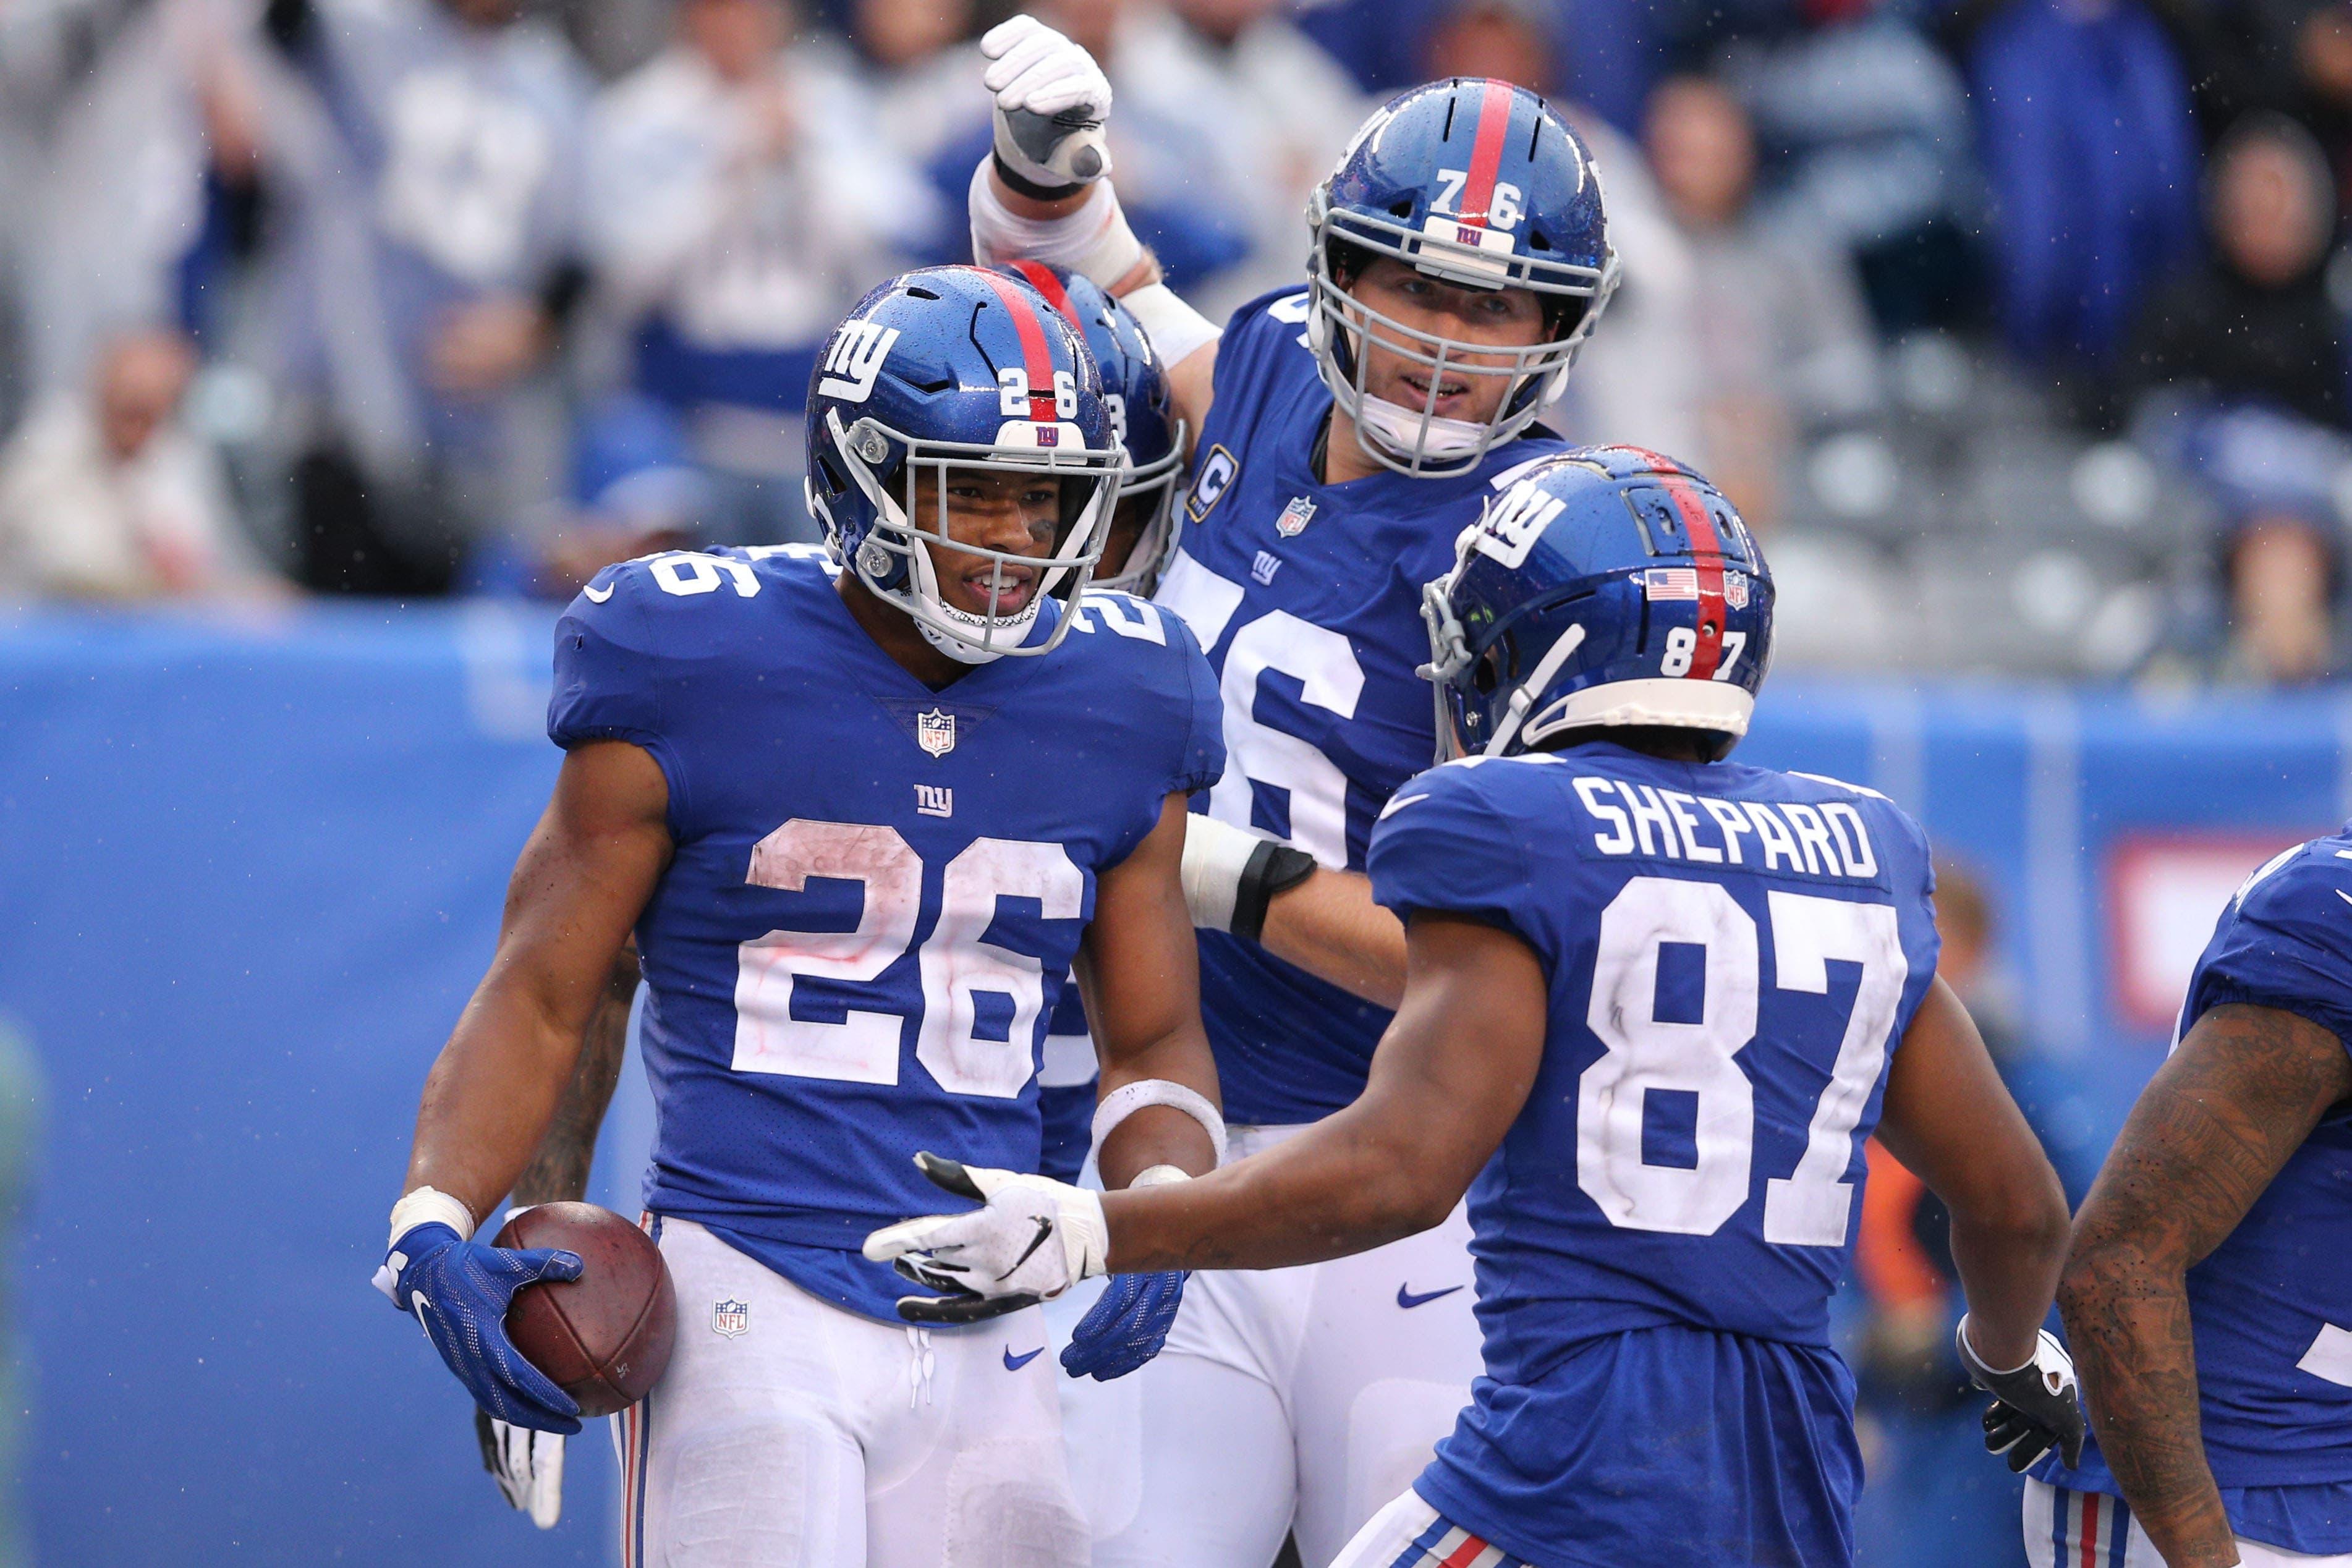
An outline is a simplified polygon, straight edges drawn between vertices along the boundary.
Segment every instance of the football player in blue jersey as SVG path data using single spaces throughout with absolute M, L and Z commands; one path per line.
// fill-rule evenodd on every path
M 1376 815 L 1434 749 L 1419 615 L 1421 586 L 1451 564 L 1454 540 L 1513 470 L 1564 447 L 1540 423 L 1617 278 L 1598 177 L 1576 135 L 1540 97 L 1505 82 L 1456 78 L 1402 94 L 1370 119 L 1310 204 L 1308 277 L 1243 307 L 1220 333 L 1170 290 L 1120 215 L 1101 133 L 1110 92 L 1085 51 L 1031 19 L 1014 18 L 982 41 L 998 120 L 994 147 L 971 183 L 974 255 L 988 262 L 1027 256 L 1070 267 L 1118 295 L 1163 361 L 1191 450 L 1182 534 L 1155 595 L 1192 623 L 1220 678 L 1229 759 L 1188 840 L 1186 884 L 1202 936 L 1202 1007 L 1240 1148 L 1259 1148 L 1350 1103 L 1360 1093 L 1402 967 L 1357 961 L 1386 927 L 1361 873 Z M 1093 1500 L 1099 1561 L 1262 1568 L 1293 1531 L 1308 1568 L 1319 1568 L 1421 1467 L 1464 1403 L 1480 1362 L 1465 1216 L 1345 1263 L 1194 1281 L 1161 1356 L 1140 1373 L 1140 1493 Z M 1248 890 L 1284 885 L 1315 863 L 1339 873 L 1292 891 L 1319 915 L 1256 943 Z
M 971 267 L 909 273 L 870 293 L 827 344 L 809 399 L 810 497 L 834 556 L 799 549 L 656 555 L 600 572 L 560 622 L 550 734 L 567 751 L 551 805 L 519 862 L 493 965 L 429 1076 L 381 1283 L 490 1415 L 531 1429 L 577 1430 L 576 1405 L 516 1354 L 500 1325 L 517 1288 L 580 1272 L 571 1254 L 499 1249 L 474 1238 L 540 1140 L 577 1057 L 583 1021 L 633 926 L 648 989 L 641 1036 L 659 1121 L 644 1207 L 677 1291 L 677 1345 L 661 1383 L 622 1417 L 627 1562 L 940 1565 L 1083 1563 L 1087 1546 L 1060 1447 L 1054 1369 L 1036 1312 L 987 1320 L 927 1308 L 856 1251 L 877 1223 L 929 1207 L 909 1143 L 987 1148 L 1009 1167 L 1036 1168 L 1038 1041 L 1076 967 L 1104 1061 L 1095 1142 L 1109 1186 L 1208 1171 L 1223 1150 L 1213 1063 L 1196 1016 L 1194 939 L 1179 882 L 1186 797 L 1223 768 L 1213 678 L 1184 625 L 1137 599 L 1084 591 L 1122 465 L 1096 368 L 1078 336 L 1026 282 Z
M 1717 491 L 1654 454 L 1603 447 L 1545 461 L 1496 499 L 1429 593 L 1431 662 L 1459 758 L 1411 779 L 1384 810 L 1369 856 L 1376 897 L 1402 921 L 1408 975 L 1360 1099 L 1307 1131 L 1170 1193 L 1097 1195 L 930 1158 L 935 1181 L 987 1198 L 981 1211 L 889 1227 L 866 1247 L 961 1301 L 1012 1290 L 1036 1296 L 1100 1270 L 1272 1268 L 1339 1257 L 1436 1226 L 1469 1193 L 1486 1371 L 1434 1460 L 1337 1556 L 1345 1567 L 1822 1568 L 1853 1561 L 1852 1504 L 1861 1483 L 1850 1374 L 1829 1343 L 1828 1301 L 1848 1264 L 1873 1131 L 1951 1207 L 1953 1252 L 1969 1303 L 1961 1342 L 2020 1437 L 2075 1452 L 2083 1427 L 2063 1352 L 2042 1332 L 2066 1239 L 2064 1195 L 1959 1003 L 1937 977 L 1928 847 L 1916 824 L 1881 795 L 1833 780 L 1728 763 L 1770 654 L 1772 583 L 1743 525 Z M 1022 1256 L 1044 1225 L 1060 1241 Z
M 2029 1484 L 2024 1521 L 2029 1560 L 2043 1568 L 2352 1564 L 2352 828 L 2284 852 L 2258 870 L 2230 901 L 2190 979 L 2174 1050 L 2133 1111 L 2080 1213 L 2059 1296 L 2096 1437 L 2076 1464 L 2048 1463 Z

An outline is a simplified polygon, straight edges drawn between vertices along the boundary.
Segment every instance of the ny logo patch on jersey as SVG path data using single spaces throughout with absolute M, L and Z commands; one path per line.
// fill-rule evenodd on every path
M 1296 537 L 1310 523 L 1317 509 L 1317 503 L 1310 498 L 1300 497 L 1292 499 L 1278 517 L 1276 525 L 1279 534 L 1286 538 Z
M 933 758 L 939 758 L 952 750 L 956 743 L 955 715 L 935 708 L 917 716 L 917 739 L 921 749 Z
M 951 818 L 953 808 L 951 787 L 922 784 L 915 784 L 918 814 L 941 818 Z
M 712 1325 L 714 1332 L 722 1336 L 731 1338 L 740 1337 L 748 1331 L 748 1304 L 739 1300 L 723 1299 L 713 1304 Z
M 818 394 L 861 403 L 869 398 L 889 350 L 900 335 L 900 329 L 861 319 L 845 322 L 835 340 L 824 364 L 826 375 L 818 387 Z
M 1282 563 L 1279 558 L 1265 550 L 1258 550 L 1255 555 L 1251 570 L 1252 577 L 1262 585 L 1270 585 Z

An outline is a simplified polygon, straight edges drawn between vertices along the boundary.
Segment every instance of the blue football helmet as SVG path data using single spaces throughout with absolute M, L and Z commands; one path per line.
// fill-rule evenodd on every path
M 1608 445 L 1561 454 L 1529 467 L 1459 536 L 1455 567 L 1423 590 L 1433 662 L 1419 673 L 1436 683 L 1441 759 L 1467 753 L 1507 757 L 1566 731 L 1596 727 L 1644 726 L 1694 729 L 1719 737 L 1718 759 L 1744 735 L 1770 656 L 1773 590 L 1769 571 L 1747 526 L 1717 489 L 1681 463 L 1641 449 Z
M 1114 518 L 1105 531 L 1102 566 L 1093 580 L 1099 585 L 1148 597 L 1177 546 L 1181 521 L 1173 502 L 1185 440 L 1185 423 L 1174 414 L 1165 371 L 1136 319 L 1108 293 L 1080 274 L 1025 259 L 1009 265 L 1078 329 L 1100 369 L 1113 430 L 1128 455 Z
M 1082 591 L 1097 559 L 1118 493 L 1123 460 L 1097 367 L 1080 335 L 1023 279 L 975 267 L 944 267 L 908 272 L 873 289 L 834 332 L 814 370 L 807 408 L 807 502 L 838 560 L 878 597 L 908 612 L 930 644 L 965 664 L 1050 652 L 1066 631 L 1068 618 L 1057 616 L 1047 636 L 1031 637 L 1043 601 Z M 987 549 L 953 538 L 950 489 L 987 474 L 1050 477 L 1058 489 L 1059 520 L 1045 554 Z M 968 612 L 941 596 L 939 558 L 969 558 L 966 578 L 991 608 Z
M 1474 467 L 1493 446 L 1517 437 L 1561 393 L 1570 366 L 1617 284 L 1619 261 L 1609 242 L 1601 188 L 1589 152 L 1562 118 L 1534 92 L 1504 81 L 1458 78 L 1414 89 L 1389 101 L 1357 131 L 1337 167 L 1309 198 L 1310 342 L 1325 380 L 1369 456 L 1400 473 L 1443 476 Z M 1505 350 L 1413 328 L 1357 301 L 1349 291 L 1365 266 L 1379 256 L 1394 258 L 1444 282 L 1481 289 L 1533 290 L 1543 308 L 1542 341 Z M 1409 407 L 1368 391 L 1366 339 L 1413 368 L 1420 406 Z M 1503 377 L 1506 390 L 1493 417 L 1475 423 L 1439 414 L 1443 389 Z

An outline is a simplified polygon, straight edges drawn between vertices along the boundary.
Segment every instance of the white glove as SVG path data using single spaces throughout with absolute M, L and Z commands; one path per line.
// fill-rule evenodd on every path
M 1112 167 L 1103 129 L 1112 103 L 1112 89 L 1104 72 L 1085 48 L 1028 15 L 1017 15 L 985 33 L 979 47 L 989 62 L 982 81 L 994 96 L 994 151 L 1005 166 L 1032 184 L 1050 191 L 1088 184 L 1108 176 Z
M 924 1153 L 915 1159 L 929 1178 L 948 1192 L 982 1201 L 984 1207 L 970 1213 L 910 1219 L 874 1231 L 863 1245 L 866 1260 L 892 1262 L 901 1276 L 948 1293 L 939 1298 L 908 1297 L 898 1302 L 899 1315 L 911 1322 L 964 1323 L 1001 1315 L 1056 1297 L 1082 1280 L 1106 1273 L 1107 1228 L 1098 1194 L 1038 1176 L 963 1165 Z
M 527 1512 L 540 1530 L 553 1529 L 561 1517 L 564 1435 L 510 1425 L 477 1409 L 476 1427 L 485 1469 L 492 1474 L 509 1505 Z

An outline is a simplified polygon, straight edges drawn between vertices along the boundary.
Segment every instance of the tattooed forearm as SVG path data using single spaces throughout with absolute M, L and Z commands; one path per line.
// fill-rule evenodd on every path
M 605 991 L 589 1021 L 578 1065 L 539 1148 L 516 1181 L 510 1201 L 517 1205 L 580 1200 L 586 1190 L 599 1129 L 617 1082 L 625 1051 L 627 1026 L 639 973 L 637 956 L 633 946 L 624 948 L 608 977 Z
M 2352 1093 L 2352 1059 L 2334 1035 L 2289 1012 L 2236 1005 L 2214 1009 L 2200 1019 L 2137 1103 L 2077 1219 L 2059 1299 L 2099 1444 L 2135 1515 L 2171 1568 L 2226 1568 L 2239 1560 L 2232 1534 L 2203 1449 L 2186 1272 L 2224 1240 L 2330 1105 Z

